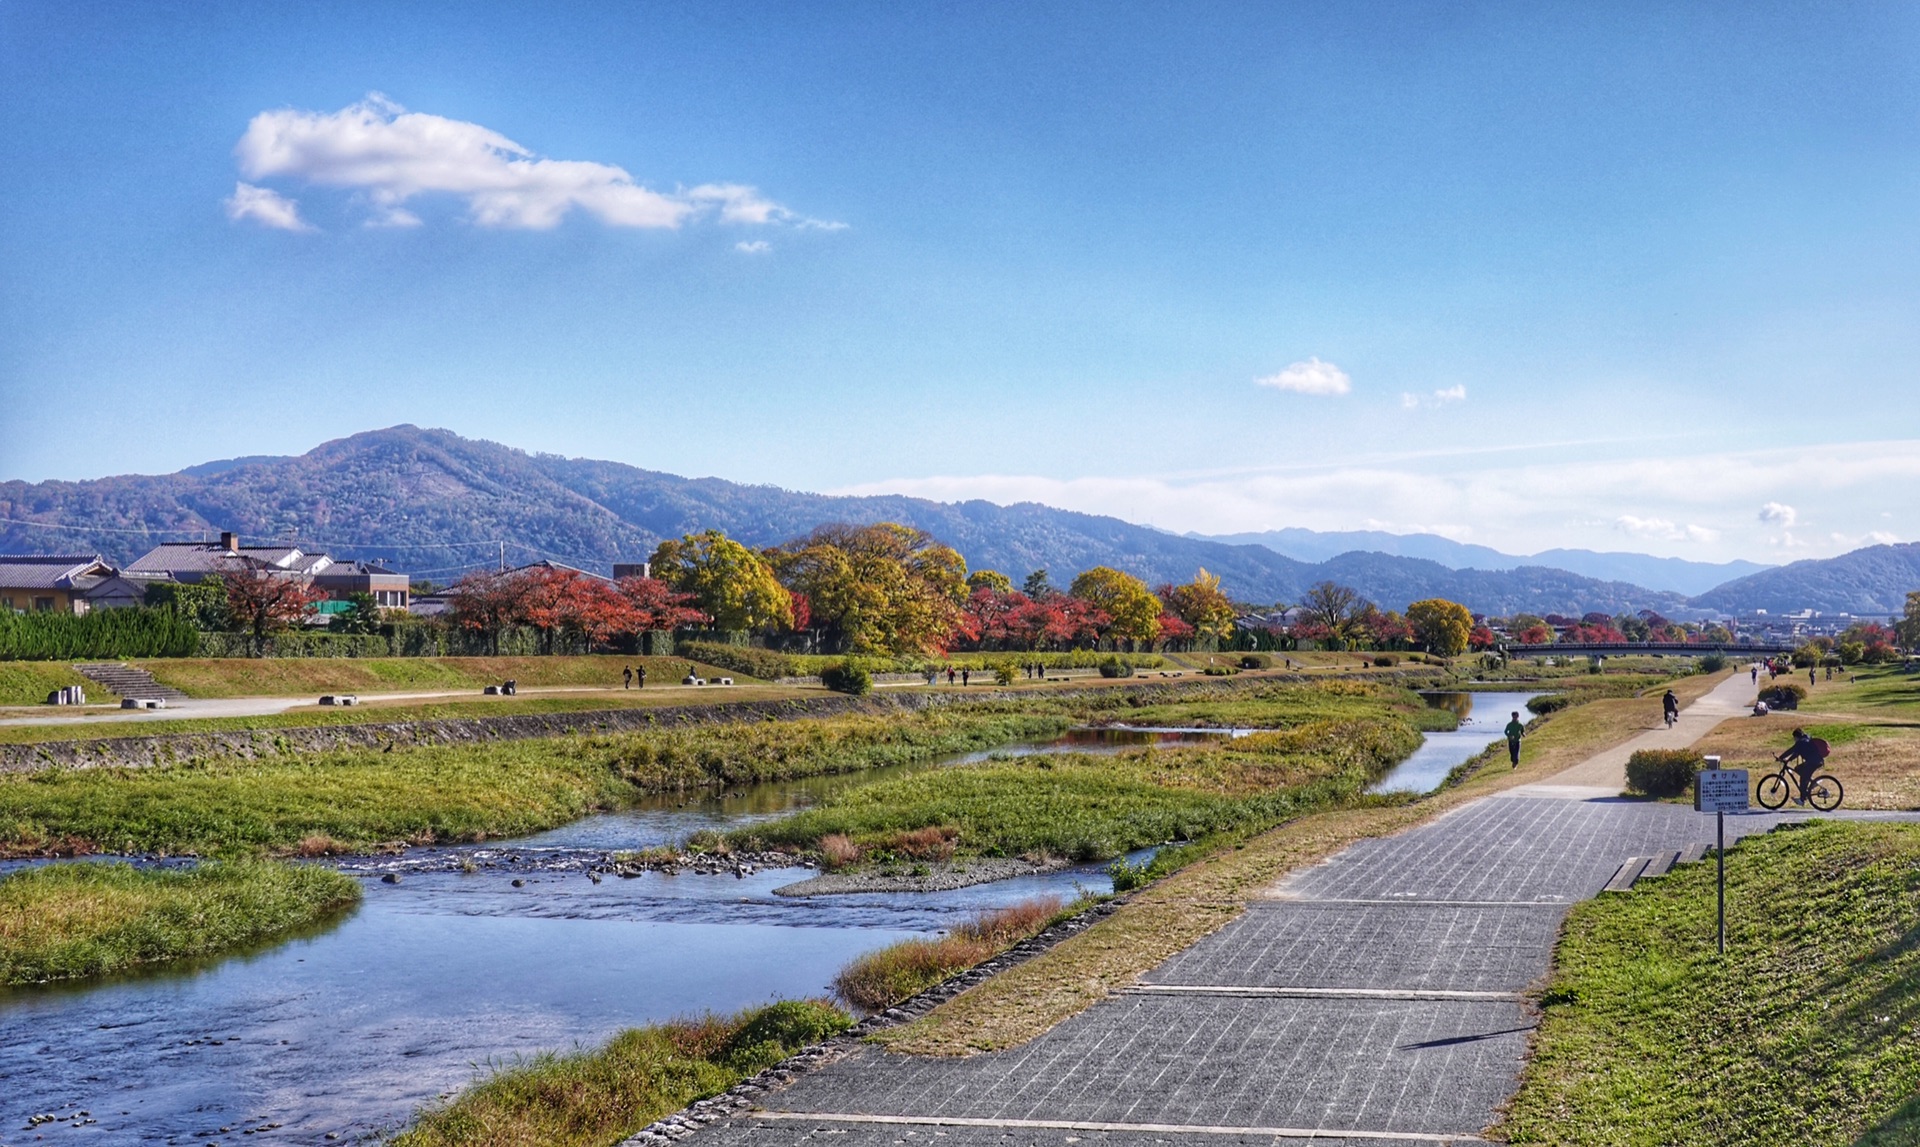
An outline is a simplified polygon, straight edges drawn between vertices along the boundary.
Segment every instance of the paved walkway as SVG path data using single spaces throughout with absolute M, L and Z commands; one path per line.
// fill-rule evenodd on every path
M 1741 707 L 1752 686 L 1743 675 L 1694 704 L 1673 731 L 1661 728 L 1538 785 L 1472 802 L 1404 834 L 1355 844 L 1323 864 L 1293 873 L 1231 924 L 1153 970 L 1135 988 L 1095 1006 L 1022 1048 L 964 1059 L 916 1059 L 865 1047 L 764 1097 L 762 1112 L 719 1119 L 695 1136 L 702 1143 L 771 1147 L 806 1143 L 852 1147 L 1110 1144 L 1215 1147 L 1234 1142 L 1284 1147 L 1475 1142 L 1516 1086 L 1533 1020 L 1522 994 L 1545 975 L 1561 918 L 1571 903 L 1597 894 L 1630 857 L 1674 853 L 1712 840 L 1713 820 L 1684 806 L 1618 800 L 1625 757 L 1634 747 L 1686 745 Z M 1731 835 L 1765 831 L 1784 818 L 1766 815 L 1730 819 Z

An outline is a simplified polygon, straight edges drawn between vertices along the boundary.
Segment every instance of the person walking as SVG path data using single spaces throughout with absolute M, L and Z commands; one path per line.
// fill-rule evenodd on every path
M 1809 683 L 1811 687 L 1817 685 L 1817 670 L 1813 668 L 1809 668 Z
M 961 671 L 961 683 L 962 687 L 967 687 L 970 683 L 970 669 L 964 668 Z
M 1512 768 L 1517 769 L 1520 760 L 1522 740 L 1526 733 L 1518 711 L 1511 713 L 1511 719 L 1504 729 Z
M 646 682 L 646 667 L 643 665 L 636 670 L 636 687 L 643 689 Z
M 631 689 L 634 672 L 632 666 L 628 666 L 623 669 L 623 689 Z
M 955 683 L 956 675 L 956 670 L 950 665 L 946 669 L 946 674 L 950 688 Z
M 1750 666 L 1751 678 L 1752 682 L 1757 686 L 1757 681 L 1759 669 L 1759 665 L 1757 663 Z

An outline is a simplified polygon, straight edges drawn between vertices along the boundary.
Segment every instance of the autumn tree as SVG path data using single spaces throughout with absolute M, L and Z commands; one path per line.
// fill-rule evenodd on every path
M 463 576 L 454 585 L 449 613 L 452 623 L 459 628 L 486 636 L 489 651 L 497 656 L 501 633 L 519 618 L 526 586 L 523 578 L 513 572 L 476 571 Z
M 255 558 L 237 557 L 221 562 L 218 575 L 226 596 L 227 616 L 235 629 L 251 634 L 254 656 L 263 656 L 267 637 L 272 632 L 302 623 L 318 602 L 326 599 L 326 594 L 312 585 L 310 579 L 281 570 Z
M 1312 586 L 1303 596 L 1301 606 L 1315 623 L 1332 639 L 1344 642 L 1352 637 L 1354 618 L 1362 603 L 1359 593 L 1350 587 L 1327 580 Z
M 1192 582 L 1179 586 L 1164 586 L 1160 593 L 1168 611 L 1184 622 L 1192 634 L 1223 640 L 1231 637 L 1235 620 L 1240 613 L 1220 587 L 1220 578 L 1201 567 Z
M 1013 592 L 1013 583 L 1007 575 L 991 569 L 980 569 L 969 574 L 965 583 L 969 591 L 977 591 L 984 588 L 1003 595 Z
M 794 628 L 793 599 L 766 558 L 715 529 L 662 542 L 651 557 L 651 568 L 655 576 L 675 590 L 692 595 L 694 605 L 722 630 L 757 630 Z
M 1069 589 L 1069 596 L 1088 603 L 1109 616 L 1108 636 L 1137 645 L 1154 641 L 1160 634 L 1159 618 L 1164 604 L 1137 578 L 1107 566 L 1089 568 L 1075 578 Z
M 1444 657 L 1454 657 L 1466 652 L 1473 633 L 1472 615 L 1463 605 L 1444 599 L 1434 598 L 1414 602 L 1407 607 L 1406 622 L 1412 629 L 1414 638 L 1429 652 Z
M 627 615 L 621 632 L 636 635 L 653 631 L 672 631 L 682 627 L 709 624 L 712 618 L 697 608 L 693 594 L 676 591 L 660 579 L 649 577 L 627 577 L 614 582 L 614 588 L 622 600 Z
M 963 602 L 967 600 L 965 563 L 957 552 L 920 530 L 893 522 L 866 526 L 828 525 L 768 553 L 779 578 L 792 590 L 807 595 L 815 624 L 826 628 L 842 648 L 855 653 L 890 654 L 922 653 L 946 648 L 960 627 Z

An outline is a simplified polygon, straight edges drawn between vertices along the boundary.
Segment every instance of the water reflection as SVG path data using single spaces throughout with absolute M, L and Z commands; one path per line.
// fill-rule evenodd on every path
M 1470 759 L 1502 736 L 1501 732 L 1513 712 L 1521 713 L 1523 721 L 1531 718 L 1524 703 L 1540 693 L 1534 692 L 1434 692 L 1422 694 L 1431 706 L 1452 712 L 1461 721 L 1456 731 L 1425 733 L 1421 747 L 1368 789 L 1372 793 L 1400 791 L 1427 793 L 1443 782 L 1452 769 Z

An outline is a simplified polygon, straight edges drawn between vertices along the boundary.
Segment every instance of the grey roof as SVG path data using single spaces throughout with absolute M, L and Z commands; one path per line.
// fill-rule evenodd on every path
M 75 579 L 91 574 L 110 574 L 114 571 L 98 554 L 92 555 L 0 555 L 0 588 L 15 589 L 73 589 Z
M 190 542 L 186 543 L 164 543 L 153 548 L 126 567 L 130 574 L 171 572 L 208 573 L 221 571 L 225 563 L 237 556 L 258 561 L 289 572 L 315 573 L 333 563 L 325 554 L 307 554 L 296 547 L 282 546 L 243 546 L 231 551 L 217 542 Z

